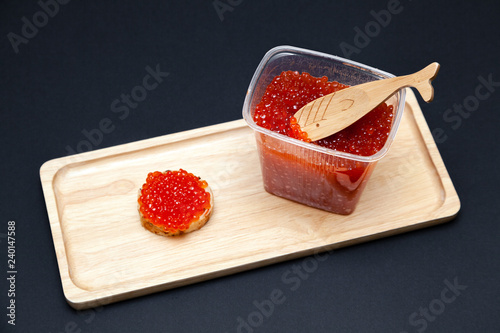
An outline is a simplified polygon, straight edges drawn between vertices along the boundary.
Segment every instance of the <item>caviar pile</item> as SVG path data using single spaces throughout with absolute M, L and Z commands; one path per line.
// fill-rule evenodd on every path
M 308 103 L 320 97 L 348 87 L 335 81 L 328 81 L 327 77 L 316 78 L 307 73 L 288 71 L 280 74 L 269 84 L 260 102 L 256 107 L 254 118 L 256 124 L 269 130 L 283 134 L 290 137 L 309 142 L 305 133 L 301 131 L 293 116 L 297 111 Z M 366 156 L 372 155 L 379 151 L 384 145 L 391 129 L 393 117 L 393 107 L 383 103 L 347 128 L 328 137 L 312 143 L 328 148 L 357 155 Z
M 149 173 L 146 180 L 146 183 L 142 186 L 138 200 L 141 214 L 153 224 L 167 231 L 183 231 L 189 228 L 190 223 L 198 219 L 206 210 L 210 208 L 210 193 L 204 190 L 208 186 L 206 182 L 182 169 L 178 171 L 167 171 L 163 173 L 158 171 Z

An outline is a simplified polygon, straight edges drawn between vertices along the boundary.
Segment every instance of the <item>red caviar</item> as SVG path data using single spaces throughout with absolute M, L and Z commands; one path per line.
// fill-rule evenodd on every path
M 153 224 L 164 229 L 171 232 L 187 230 L 192 222 L 198 219 L 206 210 L 210 208 L 210 193 L 205 190 L 208 186 L 207 182 L 184 170 L 180 169 L 179 171 L 153 172 L 149 173 L 146 180 L 146 183 L 142 186 L 138 200 L 141 214 Z
M 339 214 L 348 214 L 352 213 L 369 178 L 377 162 L 366 162 L 333 154 L 325 154 L 305 147 L 297 146 L 280 139 L 265 134 L 257 131 L 256 137 L 261 163 L 263 180 L 266 191 L 281 197 Z M 320 97 L 348 87 L 337 82 L 329 81 L 327 77 L 316 78 L 307 73 L 300 73 L 292 71 L 287 71 L 276 77 L 267 87 L 261 100 L 255 109 L 254 120 L 257 125 L 278 133 L 310 143 L 306 133 L 302 131 L 293 115 L 306 104 Z M 362 156 L 370 156 L 376 153 L 385 145 L 392 126 L 394 108 L 383 103 L 350 126 L 335 134 L 311 143 L 331 149 Z
M 297 111 L 308 103 L 318 98 L 348 87 L 349 86 L 333 81 L 328 81 L 327 77 L 316 78 L 307 73 L 302 73 L 287 71 L 276 77 L 268 86 L 260 102 L 256 107 L 254 119 L 257 125 L 302 141 L 310 142 L 306 133 L 302 131 L 293 116 Z M 339 151 L 365 156 L 369 156 L 378 152 L 385 144 L 392 126 L 393 114 L 393 107 L 383 103 L 350 126 L 341 131 L 326 138 L 313 142 L 318 145 Z

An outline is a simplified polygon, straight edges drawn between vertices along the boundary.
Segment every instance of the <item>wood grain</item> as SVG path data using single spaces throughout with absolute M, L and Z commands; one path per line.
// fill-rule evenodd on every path
M 242 119 L 235 121 L 48 161 L 41 168 L 40 173 L 64 294 L 70 305 L 78 309 L 92 307 L 205 280 L 311 254 L 445 222 L 454 217 L 460 209 L 460 202 L 413 93 L 408 90 L 406 109 L 395 141 L 388 155 L 379 162 L 354 213 L 348 216 L 337 215 L 302 205 L 271 195 L 264 191 L 253 132 Z M 156 170 L 177 169 L 181 167 L 207 180 L 215 195 L 215 208 L 211 219 L 201 230 L 178 237 L 163 237 L 152 234 L 141 226 L 137 209 L 137 191 L 144 182 L 148 172 Z

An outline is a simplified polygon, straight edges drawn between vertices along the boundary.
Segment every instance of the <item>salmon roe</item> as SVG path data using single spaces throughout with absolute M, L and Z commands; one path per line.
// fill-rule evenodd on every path
M 182 231 L 187 230 L 192 222 L 198 219 L 206 210 L 210 209 L 210 193 L 205 190 L 208 186 L 207 182 L 184 170 L 180 169 L 179 171 L 153 172 L 149 173 L 146 180 L 146 183 L 142 186 L 138 200 L 139 204 L 139 209 L 144 218 L 148 219 L 153 225 L 160 227 L 169 232 Z
M 293 116 L 297 111 L 311 101 L 334 92 L 348 87 L 349 86 L 333 81 L 328 81 L 327 77 L 316 78 L 307 73 L 300 74 L 295 71 L 286 71 L 277 76 L 268 86 L 260 102 L 256 107 L 254 118 L 256 124 L 269 130 L 310 143 L 306 133 L 302 131 Z M 382 103 L 352 125 L 330 136 L 312 143 L 328 148 L 361 156 L 369 156 L 378 152 L 386 143 L 393 122 L 393 106 Z

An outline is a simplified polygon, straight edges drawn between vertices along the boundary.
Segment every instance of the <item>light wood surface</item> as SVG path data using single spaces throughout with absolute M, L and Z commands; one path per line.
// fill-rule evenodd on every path
M 264 191 L 253 132 L 242 120 L 235 121 L 48 161 L 41 168 L 40 173 L 64 294 L 71 307 L 82 309 L 181 286 L 274 263 L 404 232 L 448 221 L 459 212 L 460 202 L 413 93 L 408 91 L 406 107 L 397 137 L 388 155 L 379 161 L 354 213 L 348 216 L 337 215 L 309 207 L 271 195 Z M 142 227 L 137 210 L 137 194 L 148 173 L 155 170 L 177 169 L 181 167 L 207 180 L 215 195 L 215 208 L 211 219 L 201 230 L 178 237 L 164 237 L 153 234 Z
M 434 92 L 431 82 L 436 76 L 440 66 L 438 63 L 432 63 L 423 69 L 415 73 L 409 75 L 374 81 L 347 88 L 319 98 L 309 103 L 296 112 L 294 116 L 303 131 L 307 133 L 312 142 L 324 138 L 337 132 L 349 126 L 379 105 L 399 90 L 406 87 L 415 87 L 426 102 L 430 102 L 433 98 Z

